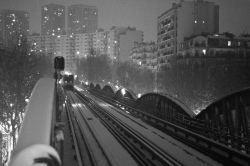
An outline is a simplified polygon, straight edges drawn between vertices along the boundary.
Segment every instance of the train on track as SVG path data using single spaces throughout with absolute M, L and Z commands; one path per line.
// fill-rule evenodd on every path
M 64 74 L 62 78 L 63 82 L 63 86 L 65 90 L 74 90 L 74 75 L 72 74 L 65 74 L 65 76 Z

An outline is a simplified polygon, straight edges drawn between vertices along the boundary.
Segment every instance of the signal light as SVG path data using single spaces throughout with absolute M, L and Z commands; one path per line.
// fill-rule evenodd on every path
M 64 57 L 60 56 L 58 56 L 54 58 L 54 69 L 57 70 L 61 70 L 59 71 L 64 70 L 65 66 L 65 62 Z

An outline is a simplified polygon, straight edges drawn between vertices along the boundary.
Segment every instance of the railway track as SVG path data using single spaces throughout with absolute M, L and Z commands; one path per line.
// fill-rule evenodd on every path
M 231 166 L 238 165 L 250 165 L 250 156 L 246 154 L 233 149 L 221 144 L 217 142 L 204 137 L 198 134 L 192 132 L 183 128 L 162 120 L 158 118 L 152 116 L 137 109 L 133 108 L 133 104 L 130 105 L 119 102 L 107 97 L 108 96 L 103 96 L 100 94 L 91 92 L 91 94 L 114 106 L 118 108 L 124 108 L 129 111 L 130 114 L 136 117 L 140 118 L 145 122 L 154 127 L 169 135 L 178 140 L 188 145 L 193 148 L 223 164 L 224 165 L 233 165 Z
M 111 132 L 117 132 L 117 135 L 123 137 L 117 138 L 123 145 L 122 141 L 126 144 L 124 147 L 129 151 L 140 165 L 223 165 L 216 161 L 196 151 L 192 150 L 184 144 L 179 144 L 179 142 L 167 136 L 161 135 L 158 129 L 154 129 L 145 123 L 141 121 L 137 122 L 138 118 L 133 117 L 127 111 L 123 110 L 118 111 L 116 108 L 104 102 L 98 98 L 93 96 L 86 92 L 82 93 L 80 89 L 75 92 L 82 96 L 85 101 L 85 105 L 91 108 L 102 122 L 107 126 Z M 134 154 L 131 152 L 135 152 Z M 121 140 L 124 139 L 124 141 Z
M 139 165 L 150 166 L 154 165 L 155 166 L 180 166 L 184 165 L 161 149 L 157 147 L 151 142 L 145 138 L 126 124 L 113 115 L 111 113 L 104 109 L 91 99 L 85 96 L 84 94 L 78 93 L 82 98 L 82 102 L 97 116 L 108 129 L 116 138 L 122 144 L 125 149 L 129 151 L 129 152 L 138 163 Z
M 89 119 L 85 119 L 80 109 L 81 107 L 79 102 L 75 95 L 72 91 L 67 91 L 66 95 L 68 96 L 68 101 L 67 99 L 68 104 L 67 109 L 68 120 L 70 127 L 70 131 L 72 136 L 73 146 L 76 152 L 75 156 L 78 161 L 79 166 L 87 165 L 90 166 L 99 166 L 97 165 L 109 166 L 114 165 L 107 156 L 100 145 L 97 138 L 95 136 L 92 132 L 90 127 L 87 121 Z M 94 154 L 99 154 L 97 155 Z

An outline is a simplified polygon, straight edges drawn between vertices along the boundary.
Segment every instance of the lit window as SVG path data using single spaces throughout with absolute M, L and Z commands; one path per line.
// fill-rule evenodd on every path
M 231 46 L 232 44 L 232 42 L 230 41 L 228 41 L 228 46 Z
M 206 54 L 206 49 L 203 49 L 202 51 L 205 56 Z

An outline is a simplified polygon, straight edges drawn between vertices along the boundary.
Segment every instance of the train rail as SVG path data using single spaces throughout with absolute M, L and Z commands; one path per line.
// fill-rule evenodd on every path
M 79 91 L 75 90 L 75 92 L 82 96 L 86 103 L 85 103 L 99 118 L 109 129 L 113 133 L 118 133 L 115 134 L 117 138 L 124 146 L 134 157 L 140 165 L 222 165 L 210 158 L 194 150 L 190 150 L 190 148 L 185 145 L 181 144 L 177 141 L 172 140 L 169 136 L 162 136 L 158 131 L 160 130 L 153 129 L 143 122 L 137 122 L 136 119 L 138 118 L 130 118 L 131 116 L 123 110 L 118 111 L 117 109 L 93 96 L 88 94 L 85 92 L 83 93 Z
M 71 91 L 67 91 L 66 95 L 68 96 L 68 101 L 67 111 L 68 119 L 70 126 L 70 130 L 72 137 L 74 146 L 73 147 L 76 151 L 76 158 L 78 161 L 79 166 L 86 165 L 92 166 L 103 165 L 112 165 L 107 157 L 103 154 L 102 149 L 99 145 L 97 139 L 90 129 L 86 120 L 81 113 L 81 112 L 77 106 L 78 104 L 76 96 Z M 93 151 L 89 143 L 91 139 L 91 142 L 92 146 L 95 146 L 95 151 L 98 151 L 99 155 L 95 157 L 94 153 L 98 153 Z M 99 154 L 101 153 L 102 155 Z
M 132 166 L 136 166 L 138 165 L 134 159 L 131 156 L 120 144 L 114 137 L 106 128 L 100 121 L 98 117 L 94 114 L 91 111 L 82 100 L 81 98 L 72 91 L 67 91 L 68 101 L 68 106 L 72 108 L 69 110 L 69 114 L 71 114 L 73 126 L 72 130 L 76 133 L 76 140 L 75 148 L 79 148 L 77 157 L 83 165 L 118 166 L 116 165 L 123 166 L 129 165 Z
M 224 165 L 250 165 L 250 156 L 237 150 L 233 149 L 218 142 L 207 138 L 203 136 L 181 127 L 158 118 L 141 111 L 136 108 L 132 107 L 134 103 L 130 104 L 127 102 L 123 103 L 113 99 L 106 96 L 103 96 L 102 94 L 91 91 L 91 94 L 118 108 L 124 108 L 132 114 L 133 116 L 141 118 L 144 121 L 154 127 L 158 129 L 180 141 L 201 152 L 218 161 Z M 192 121 L 189 122 L 192 123 Z
M 120 120 L 106 110 L 104 109 L 92 100 L 84 95 L 80 93 L 77 93 L 85 100 L 82 100 L 88 107 L 90 109 L 94 112 L 95 115 L 99 117 L 102 122 L 122 144 L 133 156 L 139 164 L 140 165 L 155 165 L 160 166 L 158 165 L 167 166 L 179 166 L 183 165 L 178 161 L 171 157 L 170 155 L 158 148 L 151 142 L 132 129 L 130 127 Z

